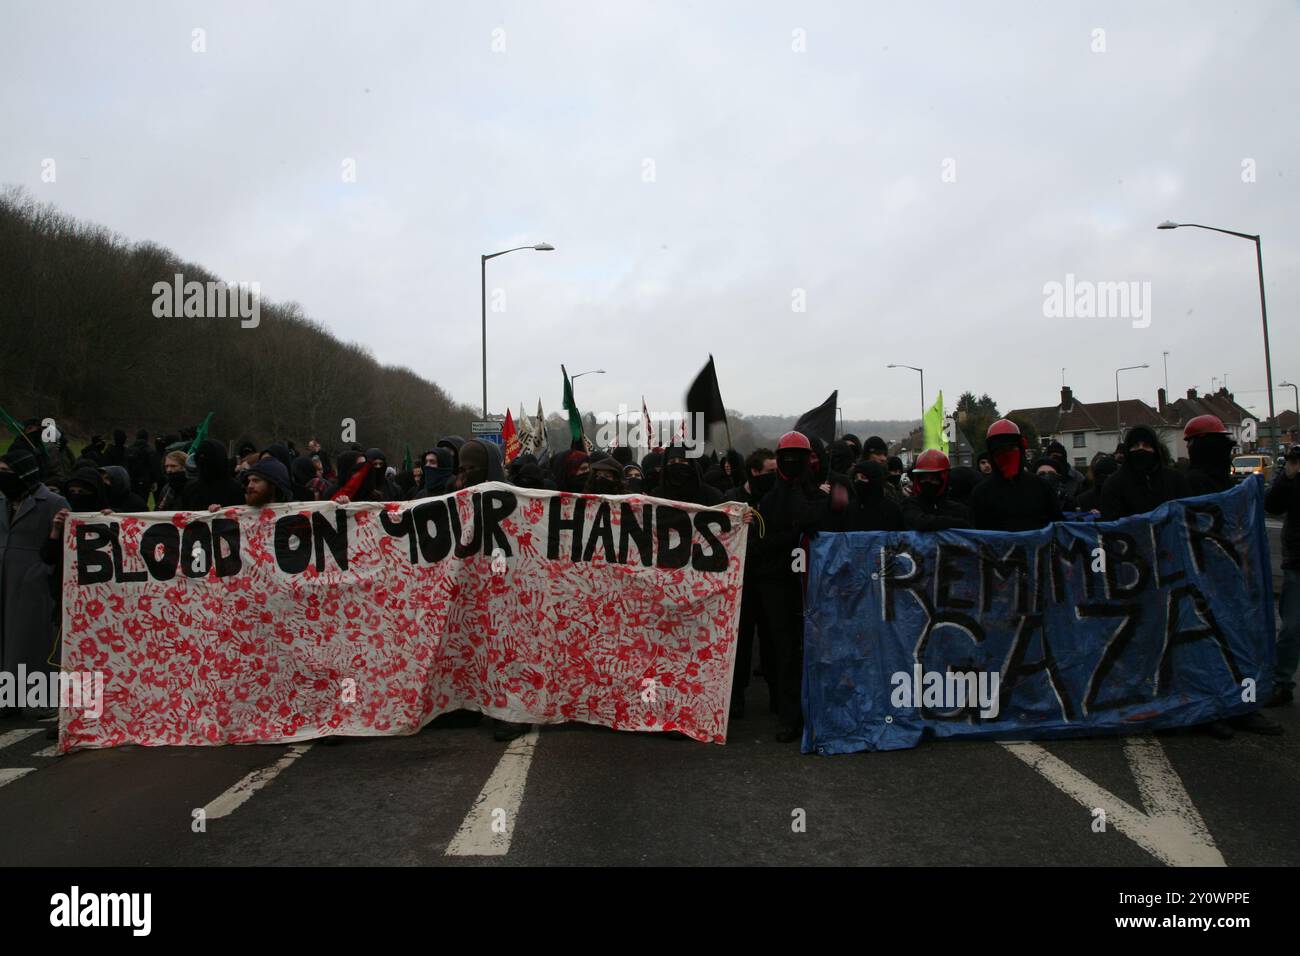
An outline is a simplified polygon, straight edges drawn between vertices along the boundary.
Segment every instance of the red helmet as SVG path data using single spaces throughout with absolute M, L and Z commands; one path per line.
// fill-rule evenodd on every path
M 938 474 L 940 478 L 940 495 L 945 494 L 949 482 L 950 462 L 946 454 L 936 449 L 931 449 L 923 452 L 917 459 L 911 470 L 913 475 L 924 474 Z M 920 493 L 920 481 L 913 481 L 913 487 L 914 493 Z
M 931 449 L 923 452 L 918 458 L 912 469 L 913 472 L 948 472 L 950 468 L 950 462 L 946 454 L 936 449 Z
M 1189 441 L 1195 438 L 1211 434 L 1229 435 L 1229 434 L 1221 419 L 1211 414 L 1206 414 L 1195 417 L 1188 422 L 1184 431 L 1184 440 Z
M 988 428 L 986 435 L 986 448 L 995 443 L 1000 445 L 1007 444 L 1018 444 L 1021 449 L 1027 449 L 1027 441 L 1017 424 L 1009 419 L 1004 418 L 994 421 Z
M 779 440 L 777 446 L 777 451 L 789 449 L 797 449 L 811 452 L 811 445 L 807 437 L 803 434 L 797 431 L 791 431 L 784 434 Z

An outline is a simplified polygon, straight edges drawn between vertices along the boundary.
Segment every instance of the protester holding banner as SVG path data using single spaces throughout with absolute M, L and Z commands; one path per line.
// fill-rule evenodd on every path
M 664 465 L 659 486 L 653 493 L 657 496 L 676 501 L 715 506 L 724 500 L 722 493 L 715 488 L 702 482 L 696 459 L 689 456 L 687 448 L 680 446 L 671 446 L 664 451 Z
M 906 500 L 902 507 L 905 528 L 914 531 L 934 531 L 972 527 L 971 512 L 967 507 L 948 498 L 950 463 L 947 455 L 935 448 L 921 453 L 912 470 L 913 483 L 918 493 Z
M 1101 498 L 1103 520 L 1110 520 L 1151 511 L 1166 501 L 1189 496 L 1191 491 L 1187 476 L 1165 463 L 1161 443 L 1151 427 L 1139 425 L 1128 430 L 1123 443 L 1124 459 L 1117 472 L 1106 481 Z
M 976 528 L 1008 532 L 1035 530 L 1061 518 L 1061 514 L 1054 494 L 1043 482 L 1026 472 L 1024 459 L 1027 443 L 1018 426 L 1010 420 L 1000 419 L 991 424 L 986 434 L 986 446 L 994 467 L 992 472 L 971 494 L 971 506 Z
M 768 686 L 770 711 L 775 713 L 778 708 L 775 677 L 777 656 L 774 644 L 770 617 L 762 612 L 761 584 L 757 568 L 760 546 L 758 525 L 752 522 L 749 527 L 737 649 L 729 712 L 731 718 L 743 718 L 745 714 L 745 697 L 753 665 L 753 648 L 756 632 L 760 656 Z M 751 453 L 745 463 L 745 480 L 728 495 L 728 500 L 741 501 L 756 509 L 775 484 L 776 459 L 771 449 L 761 448 Z

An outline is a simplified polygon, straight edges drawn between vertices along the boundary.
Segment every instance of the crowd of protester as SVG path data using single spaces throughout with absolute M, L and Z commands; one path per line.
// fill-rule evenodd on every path
M 0 612 L 0 668 L 12 671 L 22 662 L 30 672 L 54 664 L 62 528 L 69 512 L 214 511 L 228 507 L 331 500 L 339 503 L 417 500 L 491 481 L 507 481 L 519 487 L 612 495 L 634 493 L 708 506 L 739 500 L 752 508 L 744 581 L 730 716 L 743 718 L 748 680 L 756 672 L 765 678 L 781 741 L 795 741 L 801 734 L 803 599 L 802 570 L 790 557 L 811 534 L 846 531 L 1034 530 L 1082 512 L 1106 520 L 1148 512 L 1169 500 L 1230 489 L 1233 441 L 1220 419 L 1203 415 L 1186 425 L 1189 460 L 1176 466 L 1152 429 L 1134 426 L 1112 455 L 1097 455 L 1084 474 L 1069 464 L 1064 446 L 1053 441 L 1031 460 L 1029 444 L 1014 421 L 994 421 L 973 467 L 953 466 L 943 451 L 927 450 L 908 469 L 881 438 L 846 435 L 829 443 L 795 430 L 783 435 L 775 448 L 697 458 L 681 445 L 653 450 L 636 461 L 629 447 L 590 451 L 578 444 L 558 453 L 520 454 L 507 464 L 497 443 L 451 435 L 398 469 L 382 449 L 352 444 L 330 455 L 314 437 L 300 453 L 292 442 L 240 443 L 232 455 L 225 444 L 190 429 L 153 439 L 142 429 L 129 446 L 125 430 L 114 431 L 111 445 L 97 434 L 76 457 L 63 439 L 43 444 L 39 420 L 30 420 L 0 461 Z M 1300 650 L 1300 448 L 1279 471 L 1266 496 L 1267 511 L 1285 516 L 1282 628 L 1272 705 L 1290 703 Z M 1215 737 L 1230 737 L 1234 728 L 1280 734 L 1281 727 L 1256 712 L 1206 726 Z M 504 741 L 528 728 L 498 721 L 495 735 Z

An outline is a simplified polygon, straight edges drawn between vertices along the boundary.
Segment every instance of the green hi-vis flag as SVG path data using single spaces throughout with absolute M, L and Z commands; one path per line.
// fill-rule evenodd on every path
M 196 436 L 189 449 L 189 454 L 192 455 L 196 452 L 200 444 L 207 438 L 210 422 L 214 413 L 210 411 L 205 418 L 197 430 Z
M 937 449 L 947 454 L 948 448 L 944 433 L 944 419 L 942 390 L 941 389 L 933 406 L 925 412 L 923 424 L 923 441 L 924 449 Z
M 564 378 L 563 407 L 567 410 L 569 427 L 572 441 L 577 441 L 583 438 L 582 420 L 574 399 L 570 380 L 563 364 L 562 371 Z

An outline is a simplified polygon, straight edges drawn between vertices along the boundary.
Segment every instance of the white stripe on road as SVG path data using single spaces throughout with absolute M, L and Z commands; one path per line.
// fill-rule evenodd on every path
M 34 753 L 32 756 L 37 757 L 53 758 L 59 756 L 57 744 L 45 748 Z
M 0 768 L 0 788 L 32 772 L 37 768 Z
M 529 733 L 512 741 L 493 771 L 445 852 L 449 856 L 500 856 L 508 853 L 531 762 L 534 756 L 539 730 L 535 726 Z
M 0 735 L 0 749 L 16 744 L 26 739 L 39 733 L 44 733 L 44 728 L 29 728 L 10 731 Z
M 311 744 L 291 746 L 288 752 L 274 764 L 251 772 L 204 807 L 205 817 L 210 820 L 227 816 L 250 799 L 259 790 L 274 780 L 276 776 L 311 748 Z
M 1106 821 L 1162 862 L 1171 866 L 1227 866 L 1223 858 L 1158 740 L 1154 738 L 1127 738 L 1124 744 L 1125 754 L 1136 779 L 1145 812 L 1139 811 L 1094 782 L 1035 743 L 1002 743 L 1005 748 L 1087 809 L 1102 808 L 1106 814 Z

